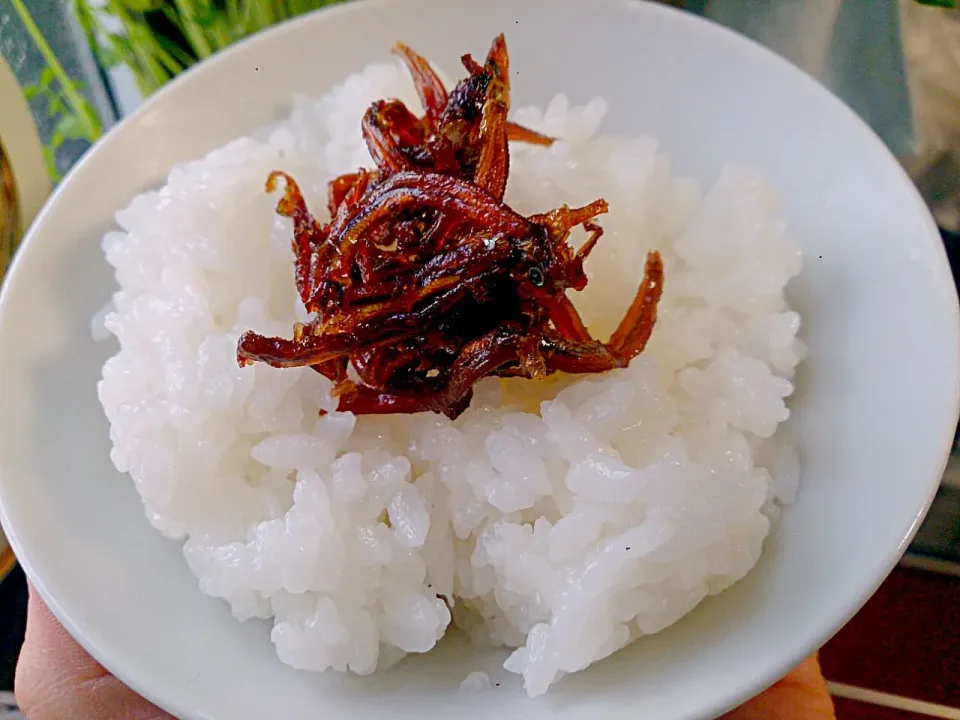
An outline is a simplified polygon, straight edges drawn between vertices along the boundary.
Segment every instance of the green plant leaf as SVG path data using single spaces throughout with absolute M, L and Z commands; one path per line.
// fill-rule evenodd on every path
M 70 0 L 71 10 L 83 32 L 85 40 L 93 52 L 99 65 L 105 69 L 113 68 L 119 61 L 110 55 L 110 48 L 101 41 L 100 37 L 106 34 L 99 24 L 97 15 L 88 5 L 86 0 Z
M 83 122 L 78 116 L 71 114 L 65 114 L 57 123 L 55 127 L 55 132 L 64 140 L 74 140 L 79 139 L 91 141 L 94 140 L 89 137 Z
M 55 73 L 51 67 L 48 66 L 43 68 L 40 76 L 39 83 L 42 87 L 47 88 L 51 86 L 55 79 Z
M 132 65 L 135 61 L 132 57 L 132 51 L 129 41 L 125 36 L 114 33 L 106 34 L 106 42 L 97 46 L 96 50 L 98 59 L 101 65 L 106 69 L 110 69 L 122 64 Z
M 65 112 L 66 111 L 66 107 L 61 96 L 56 94 L 54 94 L 50 99 L 48 104 L 47 111 L 48 117 L 52 119 Z
M 43 88 L 35 85 L 23 87 L 23 94 L 24 98 L 28 101 L 32 100 L 38 96 L 43 92 Z
M 43 148 L 43 155 L 48 174 L 54 182 L 58 181 L 61 177 L 56 165 L 55 148 L 48 146 Z
M 125 8 L 133 12 L 148 12 L 160 9 L 164 5 L 164 0 L 121 0 L 121 1 Z
M 172 5 L 165 6 L 164 11 L 171 20 L 181 31 L 187 39 L 194 54 L 199 58 L 204 59 L 211 56 L 214 51 L 209 42 L 202 26 L 197 21 L 196 14 L 198 9 L 191 0 L 172 0 Z
M 159 44 L 154 50 L 154 54 L 158 63 L 169 74 L 171 78 L 183 71 L 183 66 L 169 53 Z
M 95 53 L 99 64 L 106 70 L 112 69 L 122 64 L 124 60 L 124 55 L 118 51 L 117 47 L 113 45 L 98 45 L 95 49 Z
M 69 6 L 71 11 L 77 19 L 84 27 L 86 29 L 93 25 L 92 13 L 84 0 L 69 0 Z
M 133 52 L 132 44 L 130 40 L 126 35 L 116 33 L 112 33 L 107 36 L 110 44 L 118 53 L 129 54 Z
M 141 92 L 148 95 L 195 63 L 236 42 L 291 16 L 344 1 L 340 0 L 105 0 L 104 6 L 94 11 L 89 6 L 92 0 L 69 0 L 78 6 L 82 5 L 96 27 L 96 40 L 89 40 L 92 46 L 99 44 L 106 46 L 98 51 L 98 58 L 104 67 L 113 67 L 121 63 L 131 70 Z M 123 36 L 106 32 L 103 23 L 106 18 L 113 18 L 123 25 Z M 71 98 L 71 109 L 76 111 L 76 105 Z
M 70 9 L 84 33 L 86 39 L 91 45 L 95 45 L 95 30 L 97 23 L 94 14 L 89 7 L 85 0 L 69 0 Z
M 227 16 L 227 20 L 233 34 L 238 37 L 241 32 L 241 25 L 240 0 L 224 0 L 225 4 L 225 8 Z
M 207 28 L 211 27 L 219 21 L 219 14 L 217 10 L 211 3 L 202 2 L 196 2 L 192 10 L 193 14 L 193 18 L 196 23 L 202 27 Z
M 160 47 L 180 64 L 183 69 L 189 67 L 195 63 L 195 59 L 188 54 L 184 49 L 171 40 L 158 35 L 157 40 Z

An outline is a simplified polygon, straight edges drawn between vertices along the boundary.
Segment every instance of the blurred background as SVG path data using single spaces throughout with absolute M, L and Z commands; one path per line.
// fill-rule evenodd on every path
M 21 236 L 51 189 L 102 134 L 173 77 L 232 43 L 289 18 L 346 0 L 0 0 L 0 280 Z M 956 279 L 960 266 L 960 12 L 950 0 L 662 0 L 668 4 L 725 25 L 773 49 L 819 80 L 868 122 L 906 168 L 936 218 Z M 960 604 L 960 445 L 958 441 L 932 509 L 899 568 L 862 613 L 824 650 L 823 661 L 842 718 L 960 717 L 960 710 L 944 713 L 943 706 L 960 707 L 960 634 L 954 616 Z M 3 691 L 12 689 L 14 668 L 24 631 L 25 581 L 0 531 L 0 719 L 5 715 Z M 875 714 L 884 706 L 900 714 Z

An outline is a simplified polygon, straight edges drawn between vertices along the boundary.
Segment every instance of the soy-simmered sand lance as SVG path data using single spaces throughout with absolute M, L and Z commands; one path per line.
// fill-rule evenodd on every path
M 277 211 L 294 220 L 295 279 L 299 295 L 313 321 L 295 324 L 292 340 L 247 332 L 239 340 L 238 358 L 242 365 L 261 360 L 275 367 L 309 366 L 334 381 L 339 411 L 366 415 L 440 411 L 454 421 L 469 405 L 475 383 L 487 376 L 541 378 L 555 372 L 596 373 L 624 367 L 645 347 L 653 329 L 663 285 L 663 264 L 658 252 L 650 253 L 644 278 L 630 308 L 607 344 L 593 340 L 566 291 L 586 288 L 584 262 L 604 232 L 594 220 L 609 209 L 602 197 L 580 208 L 562 207 L 525 218 L 503 203 L 509 172 L 510 134 L 549 147 L 553 139 L 509 122 L 509 60 L 504 35 L 497 36 L 482 67 L 466 54 L 462 61 L 469 73 L 449 94 L 425 60 L 404 45 L 399 46 L 426 110 L 419 119 L 399 100 L 375 102 L 364 115 L 361 132 L 377 167 L 339 176 L 328 183 L 329 223 L 319 223 L 310 213 L 293 178 L 285 175 L 286 191 Z M 579 225 L 590 234 L 577 253 L 567 242 L 572 229 Z M 274 191 L 279 172 L 269 176 L 266 189 Z M 349 368 L 357 374 L 358 383 L 348 377 Z
M 298 668 L 369 673 L 432 647 L 455 624 L 479 641 L 512 648 L 505 668 L 520 674 L 530 695 L 543 694 L 551 683 L 682 617 L 708 595 L 722 592 L 754 567 L 779 508 L 793 499 L 800 478 L 797 456 L 775 431 L 787 417 L 792 374 L 803 354 L 798 315 L 787 306 L 783 288 L 800 270 L 800 253 L 786 236 L 773 190 L 753 171 L 729 168 L 704 195 L 693 181 L 675 177 L 654 139 L 604 136 L 597 132 L 607 107 L 601 98 L 576 108 L 560 95 L 543 110 L 523 108 L 510 119 L 509 177 L 502 203 L 523 218 L 605 199 L 604 234 L 583 264 L 588 285 L 569 296 L 591 337 L 609 338 L 638 294 L 648 253 L 658 251 L 666 277 L 650 342 L 625 367 L 587 375 L 557 372 L 542 380 L 485 375 L 472 386 L 474 397 L 451 418 L 440 412 L 378 414 L 343 412 L 335 379 L 304 365 L 237 364 L 237 345 L 248 331 L 267 338 L 290 338 L 294 323 L 314 323 L 298 288 L 291 249 L 296 223 L 275 213 L 277 195 L 264 192 L 264 180 L 278 168 L 291 176 L 320 225 L 331 179 L 377 165 L 361 135 L 361 121 L 373 102 L 400 100 L 419 117 L 430 117 L 404 64 L 368 66 L 319 99 L 297 97 L 290 118 L 252 138 L 240 138 L 198 160 L 173 168 L 163 187 L 135 198 L 117 217 L 120 229 L 103 240 L 119 289 L 101 322 L 120 344 L 104 369 L 98 393 L 110 422 L 113 462 L 133 479 L 154 527 L 184 544 L 184 555 L 203 592 L 228 601 L 237 619 L 269 618 L 279 659 Z M 590 234 L 573 227 L 568 247 L 581 248 Z

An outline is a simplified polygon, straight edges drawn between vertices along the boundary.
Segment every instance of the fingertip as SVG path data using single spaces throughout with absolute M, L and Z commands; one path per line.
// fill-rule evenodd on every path
M 721 720 L 835 720 L 833 702 L 820 668 L 818 656 L 815 654 L 807 658 L 783 678 L 745 704 L 723 716 Z

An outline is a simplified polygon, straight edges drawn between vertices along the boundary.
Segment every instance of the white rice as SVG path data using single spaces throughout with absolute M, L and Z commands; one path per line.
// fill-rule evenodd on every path
M 490 678 L 486 673 L 480 671 L 476 671 L 471 673 L 460 683 L 460 690 L 464 692 L 476 692 L 488 690 L 494 686 Z
M 313 210 L 323 216 L 327 179 L 371 162 L 360 138 L 359 119 L 370 100 L 394 96 L 420 108 L 405 70 L 393 64 L 371 66 L 318 100 L 297 97 L 290 119 L 254 138 L 244 138 L 171 171 L 164 188 L 135 197 L 102 243 L 120 288 L 102 322 L 121 348 L 104 366 L 99 396 L 110 421 L 113 463 L 132 477 L 153 527 L 179 542 L 203 593 L 227 600 L 236 619 L 273 618 L 272 638 L 280 659 L 297 668 L 372 673 L 411 653 L 428 652 L 455 623 L 478 641 L 515 648 L 504 667 L 521 675 L 529 695 L 543 694 L 551 683 L 679 620 L 707 596 L 722 592 L 753 568 L 780 507 L 796 496 L 800 470 L 796 454 L 774 434 L 787 415 L 792 373 L 803 355 L 798 316 L 785 304 L 784 286 L 800 269 L 800 253 L 786 236 L 775 193 L 755 171 L 729 168 L 705 195 L 694 181 L 674 177 L 655 139 L 597 136 L 606 107 L 601 99 L 579 108 L 557 96 L 545 110 L 518 110 L 514 119 L 562 139 L 551 149 L 514 145 L 507 202 L 525 214 L 607 198 L 606 233 L 587 265 L 592 284 L 574 298 L 595 336 L 607 338 L 635 293 L 647 249 L 658 248 L 666 262 L 666 290 L 652 344 L 627 370 L 542 383 L 488 380 L 479 385 L 472 407 L 455 423 L 437 415 L 360 417 L 333 412 L 320 419 L 317 408 L 335 409 L 329 381 L 309 369 L 239 368 L 234 357 L 238 335 L 247 329 L 289 337 L 293 321 L 307 319 L 293 287 L 290 222 L 278 217 L 262 185 L 273 168 L 293 173 Z M 464 688 L 487 687 L 477 675 Z

